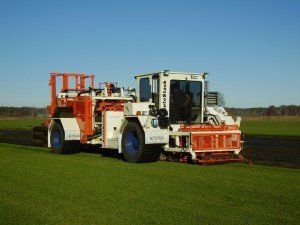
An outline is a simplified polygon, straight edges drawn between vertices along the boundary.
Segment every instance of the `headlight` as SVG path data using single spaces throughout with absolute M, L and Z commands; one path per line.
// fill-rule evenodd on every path
M 151 120 L 151 124 L 153 128 L 157 128 L 158 126 L 158 119 L 154 118 Z

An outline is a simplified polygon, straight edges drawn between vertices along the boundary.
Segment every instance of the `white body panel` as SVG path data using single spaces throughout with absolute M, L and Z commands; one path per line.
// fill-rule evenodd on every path
M 80 129 L 77 121 L 76 118 L 53 118 L 51 121 L 48 131 L 48 147 L 52 147 L 51 146 L 50 136 L 52 128 L 55 122 L 61 122 L 61 124 L 64 130 L 65 136 L 65 140 L 67 141 L 80 140 Z
M 124 116 L 133 116 L 137 115 L 138 110 L 141 114 L 145 113 L 144 114 L 149 112 L 149 105 L 153 105 L 153 103 L 143 102 L 139 103 L 135 103 L 129 102 L 125 104 L 124 111 Z
M 156 117 L 148 116 L 139 116 L 137 117 L 144 131 L 145 135 L 145 144 L 167 144 L 169 141 L 169 131 L 166 129 L 161 129 L 158 127 L 154 128 L 151 124 L 151 120 Z
M 225 109 L 223 107 L 215 106 L 213 107 L 206 107 L 205 110 L 206 115 L 210 117 L 211 116 L 212 116 L 218 121 L 216 121 L 218 126 L 218 124 L 232 125 L 236 125 L 240 126 L 241 121 L 241 117 L 237 117 L 237 119 L 235 122 L 231 116 L 229 116 Z
M 102 136 L 104 137 L 102 141 L 103 146 L 101 147 L 108 148 L 118 148 L 118 137 L 120 130 L 124 117 L 124 113 L 119 111 L 106 111 L 103 118 L 104 120 L 104 130 L 102 131 L 104 135 Z
M 169 132 L 166 130 L 160 130 L 158 131 L 145 131 L 145 144 L 167 144 L 169 141 Z

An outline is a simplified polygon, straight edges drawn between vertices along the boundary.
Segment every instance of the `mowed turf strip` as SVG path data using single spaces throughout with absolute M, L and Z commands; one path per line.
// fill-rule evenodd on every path
M 0 129 L 6 130 L 4 129 L 12 130 L 16 129 L 25 130 L 30 130 L 35 126 L 39 126 L 43 123 L 45 122 L 46 118 L 35 117 L 33 118 L 3 118 L 0 119 Z
M 300 136 L 300 119 L 282 120 L 278 119 L 278 120 L 274 119 L 268 120 L 242 120 L 241 126 L 241 130 L 246 134 L 251 135 L 261 135 L 282 136 Z
M 300 176 L 299 170 L 238 164 L 203 166 L 166 162 L 161 162 L 146 164 L 131 164 L 115 158 L 103 157 L 99 154 L 80 153 L 75 155 L 52 155 L 47 148 L 28 147 L 5 144 L 0 144 L 0 224 L 89 224 L 93 223 L 102 224 L 296 224 L 299 220 L 300 188 L 299 184 Z

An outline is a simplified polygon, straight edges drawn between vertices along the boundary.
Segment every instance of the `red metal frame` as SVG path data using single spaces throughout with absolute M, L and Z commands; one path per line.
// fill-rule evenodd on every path
M 206 125 L 203 124 L 199 125 L 181 125 L 180 130 L 186 132 L 191 132 L 191 137 L 192 149 L 195 151 L 215 151 L 213 152 L 220 151 L 225 152 L 230 150 L 237 149 L 237 150 L 241 148 L 241 133 L 238 129 L 238 125 Z
M 101 101 L 96 110 L 99 111 L 122 111 L 124 110 L 124 106 L 125 102 L 123 101 Z
M 215 152 L 210 154 L 204 153 L 196 153 L 196 163 L 199 164 L 206 165 L 215 164 L 219 164 L 233 162 L 247 162 L 247 160 L 241 155 L 233 155 L 232 153 L 226 152 Z
M 92 110 L 92 101 L 89 96 L 79 96 L 81 97 L 76 97 L 73 106 L 73 111 L 74 115 L 77 119 L 81 132 L 81 138 L 80 138 L 82 143 L 86 143 L 87 141 L 88 136 L 93 134 L 93 130 L 92 115 L 93 115 Z
M 198 133 L 194 134 L 192 133 L 191 137 L 193 145 L 192 146 L 193 150 L 220 150 L 222 149 L 224 151 L 234 149 L 239 149 L 241 146 L 241 134 L 237 132 L 238 133 L 217 133 L 217 132 L 212 134 L 210 133 Z
M 89 84 L 93 89 L 94 87 L 94 75 L 88 75 L 76 73 L 50 73 L 50 76 L 49 85 L 51 88 L 51 103 L 49 107 L 48 108 L 51 116 L 53 116 L 55 112 L 55 110 L 58 106 L 58 102 L 59 100 L 57 97 L 57 78 L 60 77 L 62 78 L 62 87 L 60 91 L 62 92 L 71 91 L 87 91 L 88 89 L 86 86 L 86 79 L 89 79 Z M 70 88 L 70 78 L 74 78 L 75 82 L 73 88 Z M 65 100 L 65 99 L 62 100 L 65 101 L 60 103 L 65 103 L 67 106 L 70 100 L 70 99 Z M 70 106 L 72 105 L 71 103 Z
M 50 76 L 49 85 L 51 89 L 51 103 L 48 109 L 50 113 L 51 117 L 54 117 L 56 112 L 58 108 L 71 108 L 73 115 L 77 120 L 81 133 L 80 139 L 82 143 L 86 143 L 90 135 L 93 135 L 93 102 L 90 96 L 82 95 L 78 94 L 81 93 L 88 92 L 90 87 L 94 89 L 94 75 L 89 75 L 74 73 L 51 73 Z M 99 105 L 95 106 L 95 111 L 101 112 L 110 111 L 123 111 L 125 101 L 116 100 L 118 101 L 102 100 L 104 101 L 100 101 Z M 113 83 L 105 83 L 108 94 L 110 97 L 113 86 L 117 85 Z M 58 77 L 62 77 L 62 85 L 61 90 L 57 90 L 57 85 Z M 69 96 L 61 98 L 56 95 L 60 92 L 66 92 Z M 70 78 L 74 78 L 74 83 L 70 85 Z M 68 92 L 76 92 L 71 98 Z M 104 127 L 104 120 L 102 125 Z M 104 116 L 105 113 L 101 114 Z
M 201 124 L 197 124 L 195 125 L 181 125 L 180 127 L 180 131 L 191 131 L 189 132 L 196 131 L 224 131 L 239 130 L 239 127 L 236 125 L 211 125 Z
M 77 119 L 81 132 L 81 142 L 85 143 L 88 136 L 93 134 L 92 119 L 92 99 L 88 96 L 82 96 L 78 95 L 74 97 L 70 97 L 62 98 L 57 97 L 58 90 L 57 89 L 57 78 L 62 77 L 62 86 L 60 92 L 87 92 L 89 89 L 89 87 L 94 88 L 94 75 L 89 75 L 74 73 L 51 73 L 49 83 L 51 95 L 51 102 L 48 108 L 51 117 L 55 116 L 56 109 L 62 107 L 68 107 L 72 108 L 74 117 Z M 70 78 L 74 78 L 74 83 L 70 85 Z M 87 86 L 87 80 L 89 80 L 88 88 Z

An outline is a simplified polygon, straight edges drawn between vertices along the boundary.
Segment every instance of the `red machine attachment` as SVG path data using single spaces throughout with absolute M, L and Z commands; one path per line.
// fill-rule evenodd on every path
M 196 153 L 196 163 L 199 164 L 203 165 L 218 164 L 226 163 L 239 162 L 244 162 L 245 160 L 243 156 L 239 154 L 234 154 L 227 152 L 215 152 L 211 153 Z
M 195 159 L 194 161 L 198 164 L 208 165 L 209 164 L 217 164 L 231 162 L 243 162 L 244 160 L 243 156 L 239 153 L 242 148 L 242 140 L 241 133 L 236 125 L 206 125 L 202 124 L 200 125 L 182 125 L 179 131 L 190 132 L 191 146 L 192 149 L 195 153 Z

